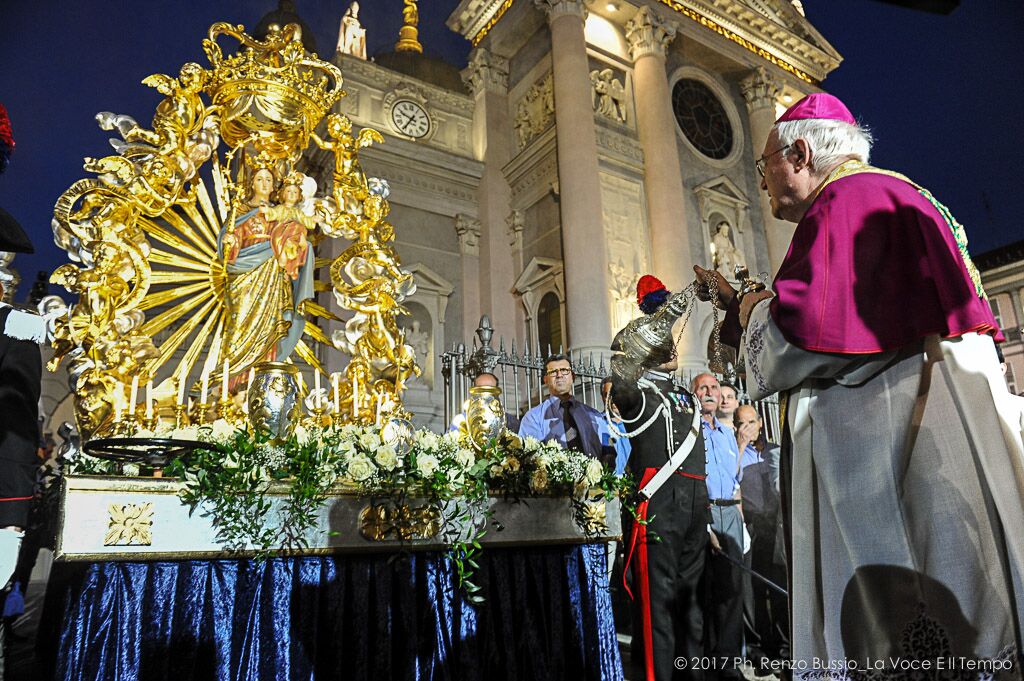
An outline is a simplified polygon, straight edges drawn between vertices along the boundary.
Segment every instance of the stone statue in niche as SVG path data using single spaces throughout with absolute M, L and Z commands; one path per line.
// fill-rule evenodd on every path
M 366 31 L 361 25 L 358 18 L 359 6 L 358 2 L 352 2 L 342 17 L 337 47 L 337 51 L 363 59 L 367 59 L 366 48 Z
M 626 123 L 626 94 L 625 89 L 621 81 L 614 77 L 614 72 L 608 68 L 601 70 L 594 69 L 590 74 L 592 85 L 592 104 L 595 111 L 600 115 L 622 123 Z
M 415 350 L 417 362 L 423 369 L 423 379 L 429 386 L 432 382 L 433 378 L 433 361 L 431 349 L 431 337 L 428 332 L 421 330 L 421 325 L 420 321 L 414 319 L 405 330 L 405 343 L 410 346 Z
M 745 257 L 736 247 L 733 241 L 730 224 L 723 220 L 716 225 L 716 230 L 711 240 L 711 250 L 713 266 L 730 281 L 735 280 L 735 269 L 737 265 L 746 267 Z

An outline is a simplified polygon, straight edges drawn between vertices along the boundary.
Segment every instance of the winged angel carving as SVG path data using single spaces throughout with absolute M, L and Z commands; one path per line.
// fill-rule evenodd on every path
M 226 362 L 232 390 L 258 362 L 302 360 L 322 372 L 317 346 L 338 347 L 350 355 L 344 390 L 345 413 L 367 421 L 381 402 L 400 412 L 403 384 L 420 369 L 395 320 L 414 284 L 393 250 L 394 229 L 388 222 L 387 183 L 364 175 L 357 156 L 360 148 L 383 142 L 381 134 L 367 128 L 353 135 L 351 120 L 329 112 L 343 94 L 340 69 L 304 51 L 297 25 L 274 28 L 262 42 L 245 34 L 244 27 L 217 22 L 202 44 L 211 66 L 186 63 L 175 77 L 154 74 L 142 82 L 164 94 L 148 129 L 127 116 L 104 112 L 96 116 L 101 129 L 116 131 L 112 156 L 85 159 L 84 169 L 94 175 L 74 183 L 56 202 L 53 224 L 55 241 L 73 261 L 56 269 L 51 279 L 80 298 L 53 326 L 54 357 L 49 368 L 68 362 L 80 431 L 86 439 L 106 432 L 125 382 L 154 380 L 159 405 L 170 406 L 178 392 L 194 391 L 202 374 L 218 379 Z M 304 153 L 317 146 L 334 155 L 333 187 L 319 195 L 314 181 L 298 171 Z M 329 290 L 350 316 L 331 338 L 325 330 L 327 320 L 344 321 L 316 300 L 315 293 Z M 352 242 L 336 260 L 316 258 L 317 245 L 324 239 L 344 239 Z M 237 40 L 237 52 L 225 56 L 218 38 Z M 326 135 L 314 132 L 326 116 Z

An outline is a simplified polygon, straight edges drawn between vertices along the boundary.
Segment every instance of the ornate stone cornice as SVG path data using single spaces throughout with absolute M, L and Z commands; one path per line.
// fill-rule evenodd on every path
M 629 45 L 631 58 L 635 61 L 642 57 L 651 55 L 658 56 L 665 56 L 668 45 L 675 37 L 678 29 L 676 23 L 666 20 L 648 6 L 642 6 L 626 26 L 626 35 Z
M 548 22 L 551 23 L 563 16 L 572 16 L 577 17 L 582 20 L 586 20 L 587 12 L 584 0 L 534 0 L 535 6 L 547 14 Z
M 475 48 L 471 53 L 467 67 L 462 72 L 463 83 L 475 94 L 483 90 L 503 94 L 507 93 L 508 85 L 509 65 L 508 60 L 482 48 Z
M 783 84 L 780 80 L 770 76 L 764 67 L 760 66 L 740 81 L 740 87 L 750 113 L 768 107 L 774 107 L 783 89 Z
M 479 241 L 481 234 L 481 222 L 465 214 L 460 213 L 455 216 L 455 227 L 458 237 L 460 252 L 464 255 L 479 256 Z

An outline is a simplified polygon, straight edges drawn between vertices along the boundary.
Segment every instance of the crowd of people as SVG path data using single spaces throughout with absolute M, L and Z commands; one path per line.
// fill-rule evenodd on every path
M 812 93 L 780 116 L 756 165 L 774 217 L 797 223 L 792 242 L 770 288 L 745 286 L 738 292 L 720 272 L 693 266 L 703 297 L 725 311 L 721 340 L 742 354 L 753 400 L 779 394 L 782 414 L 782 448 L 765 441 L 760 415 L 709 372 L 695 376 L 687 392 L 672 381 L 676 360 L 653 366 L 639 379 L 615 374 L 605 381 L 606 415 L 572 400 L 572 370 L 564 357 L 551 358 L 543 372 L 551 396 L 527 414 L 519 431 L 603 458 L 634 477 L 641 491 L 624 546 L 633 611 L 633 679 L 740 678 L 744 658 L 789 674 L 846 678 L 874 660 L 883 660 L 882 677 L 899 672 L 883 662 L 902 659 L 933 666 L 941 656 L 957 656 L 1021 679 L 1024 560 L 1024 454 L 1019 403 L 1011 399 L 999 370 L 995 343 L 1003 340 L 970 257 L 963 228 L 934 196 L 904 175 L 868 165 L 872 139 L 838 98 Z M 662 283 L 647 275 L 637 285 L 640 312 L 653 314 L 670 296 Z M 675 357 L 670 335 L 648 357 Z M 612 351 L 627 357 L 627 327 L 613 340 Z M 955 677 L 980 675 L 953 669 Z

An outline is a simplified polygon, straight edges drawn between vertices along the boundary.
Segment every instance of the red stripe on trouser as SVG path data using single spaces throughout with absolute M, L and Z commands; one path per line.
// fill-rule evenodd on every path
M 642 619 L 645 669 L 647 681 L 653 681 L 654 677 L 653 647 L 648 566 L 648 560 L 646 542 L 646 525 L 638 521 L 647 521 L 648 499 L 637 505 L 636 520 L 634 524 L 625 566 L 623 571 L 624 587 L 632 600 L 633 595 L 625 581 L 625 577 L 629 569 L 634 550 L 638 548 L 637 555 L 638 564 L 636 572 L 640 585 L 640 605 L 642 612 Z M 640 488 L 644 487 L 657 472 L 656 468 L 646 468 L 640 483 Z
M 18 501 L 22 501 L 29 500 L 33 499 L 33 496 L 23 496 L 25 497 L 20 497 L 0 498 L 0 502 Z

